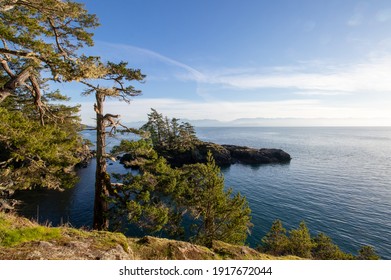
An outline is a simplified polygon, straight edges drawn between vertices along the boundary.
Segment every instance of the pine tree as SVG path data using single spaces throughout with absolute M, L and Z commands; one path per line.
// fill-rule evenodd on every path
M 314 239 L 313 237 L 313 242 L 314 246 L 312 250 L 312 256 L 314 259 L 325 260 L 338 260 L 353 259 L 353 256 L 342 251 L 340 249 L 336 244 L 334 244 L 330 237 L 329 237 L 323 233 L 319 233 Z
M 289 240 L 289 252 L 294 255 L 305 258 L 311 258 L 311 251 L 314 245 L 313 244 L 311 238 L 310 233 L 304 221 L 300 222 L 299 227 L 290 231 Z
M 88 65 L 89 60 L 78 56 L 77 50 L 85 46 L 93 45 L 92 36 L 89 30 L 96 27 L 98 23 L 95 15 L 88 14 L 83 5 L 72 1 L 50 0 L 22 0 L 18 1 L 10 0 L 1 0 L 0 5 L 0 36 L 3 45 L 0 49 L 0 104 L 9 97 L 22 92 L 30 97 L 39 114 L 41 124 L 44 124 L 44 116 L 49 109 L 42 99 L 42 89 L 45 85 L 44 76 L 45 80 L 64 81 L 76 80 L 88 76 Z
M 77 156 L 83 154 L 83 143 L 78 134 L 80 127 L 80 120 L 77 116 L 79 108 L 51 103 L 66 98 L 59 93 L 48 90 L 48 81 L 58 82 L 76 80 L 85 77 L 88 59 L 79 56 L 78 51 L 81 47 L 93 45 L 91 29 L 95 28 L 98 24 L 96 17 L 88 13 L 81 4 L 70 1 L 52 0 L 0 0 L 0 103 L 1 107 L 0 142 L 0 172 L 1 176 L 0 189 L 12 190 L 26 188 L 47 188 L 60 189 L 71 186 L 75 183 L 76 177 L 72 168 L 78 160 Z
M 123 101 L 129 103 L 131 97 L 139 95 L 141 92 L 128 83 L 132 81 L 142 81 L 145 77 L 139 69 L 135 69 L 127 68 L 127 63 L 123 62 L 118 63 L 108 62 L 104 64 L 97 58 L 89 58 L 93 60 L 89 68 L 92 73 L 90 77 L 95 81 L 82 80 L 81 82 L 87 86 L 84 94 L 94 94 L 96 101 L 94 105 L 94 109 L 96 113 L 97 134 L 96 149 L 96 158 L 97 164 L 95 178 L 95 190 L 94 209 L 93 228 L 99 230 L 107 230 L 109 226 L 108 212 L 109 208 L 107 200 L 108 199 L 111 185 L 110 176 L 107 171 L 107 158 L 111 156 L 106 153 L 106 135 L 115 133 L 118 126 L 122 126 L 119 120 L 120 116 L 104 112 L 104 103 L 107 98 L 115 98 Z M 115 85 L 111 87 L 103 87 L 99 85 L 99 81 L 112 81 Z
M 196 164 L 184 166 L 182 170 L 181 180 L 187 187 L 182 203 L 189 209 L 193 223 L 192 240 L 197 243 L 211 247 L 214 239 L 235 244 L 243 244 L 245 241 L 252 225 L 250 221 L 251 219 L 250 215 L 251 211 L 248 205 L 246 198 L 238 194 L 232 196 L 232 189 L 224 190 L 224 179 L 210 152 L 208 152 L 206 164 Z
M 373 247 L 371 246 L 365 245 L 367 246 L 362 246 L 359 251 L 359 253 L 357 257 L 358 260 L 379 260 L 380 258 L 376 253 Z
M 261 250 L 264 252 L 274 255 L 283 255 L 287 253 L 288 251 L 288 246 L 289 240 L 286 234 L 286 230 L 283 226 L 282 222 L 279 220 L 275 220 L 277 221 L 274 221 L 270 230 L 262 239 L 262 245 Z
M 77 157 L 82 145 L 81 139 L 78 135 L 76 126 L 61 125 L 54 123 L 50 123 L 41 128 L 39 121 L 29 118 L 20 111 L 10 110 L 0 107 L 0 173 L 1 177 L 0 188 L 9 190 L 43 188 L 60 189 L 73 186 L 76 180 L 76 175 L 73 171 L 73 167 L 80 161 Z
M 191 150 L 198 141 L 194 128 L 191 124 L 187 122 L 183 122 L 179 123 L 180 120 L 176 118 L 170 119 L 157 112 L 153 107 L 150 114 L 148 114 L 148 122 L 141 127 L 141 130 L 148 132 L 151 140 L 155 149 L 161 154 L 171 154 L 177 152 L 182 152 L 186 151 Z
M 180 196 L 181 190 L 178 184 L 180 171 L 170 167 L 164 158 L 158 156 L 150 141 L 142 139 L 137 141 L 121 141 L 120 145 L 113 149 L 112 153 L 127 153 L 131 160 L 137 165 L 138 173 L 118 174 L 113 175 L 119 183 L 112 185 L 112 192 L 110 193 L 111 217 L 117 228 L 123 227 L 123 217 L 127 217 L 127 221 L 150 234 L 164 233 L 174 237 L 181 237 L 183 234 L 183 227 L 181 227 L 182 211 L 178 208 L 175 197 Z

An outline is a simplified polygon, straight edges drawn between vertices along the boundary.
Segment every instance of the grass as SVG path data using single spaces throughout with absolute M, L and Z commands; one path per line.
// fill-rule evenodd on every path
M 16 217 L 7 215 L 6 217 L 4 213 L 0 213 L 0 246 L 9 247 L 18 245 L 22 243 L 33 241 L 44 241 L 61 238 L 61 232 L 60 228 L 53 228 L 37 225 L 34 224 L 26 220 L 21 219 L 17 219 Z

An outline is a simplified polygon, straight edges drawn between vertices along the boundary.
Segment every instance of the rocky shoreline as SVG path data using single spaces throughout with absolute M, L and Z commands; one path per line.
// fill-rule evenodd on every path
M 210 142 L 198 142 L 193 148 L 193 149 L 182 152 L 174 150 L 158 152 L 160 155 L 164 157 L 171 166 L 178 167 L 186 164 L 205 163 L 207 160 L 207 152 L 210 151 L 215 159 L 217 165 L 222 166 L 227 166 L 238 163 L 243 164 L 257 165 L 260 164 L 285 164 L 290 162 L 292 156 L 280 149 L 266 149 L 268 148 L 257 149 L 244 146 L 230 145 L 221 145 Z M 124 154 L 120 159 L 120 163 L 129 168 L 136 167 L 134 163 L 135 159 L 129 154 Z

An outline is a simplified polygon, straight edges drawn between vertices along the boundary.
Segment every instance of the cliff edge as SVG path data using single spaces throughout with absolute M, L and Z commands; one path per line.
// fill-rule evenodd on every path
M 65 226 L 61 227 L 55 227 L 43 226 L 24 218 L 0 212 L 0 259 L 5 260 L 211 260 L 234 259 L 240 260 L 281 259 L 299 259 L 298 257 L 292 256 L 277 257 L 261 253 L 251 248 L 244 246 L 233 245 L 217 241 L 213 243 L 212 248 L 208 248 L 191 243 L 147 236 L 140 238 L 128 238 L 120 233 L 81 230 Z

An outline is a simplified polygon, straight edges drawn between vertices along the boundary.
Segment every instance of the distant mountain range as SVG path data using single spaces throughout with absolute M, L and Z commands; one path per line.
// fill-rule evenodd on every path
M 385 122 L 385 119 L 355 118 L 285 118 L 241 118 L 230 121 L 221 121 L 213 119 L 202 119 L 198 120 L 180 119 L 180 121 L 192 123 L 191 124 L 196 127 L 285 127 L 318 126 L 391 126 L 391 121 Z M 145 124 L 145 121 L 139 121 L 137 122 L 133 122 L 127 123 L 128 126 L 138 128 Z

